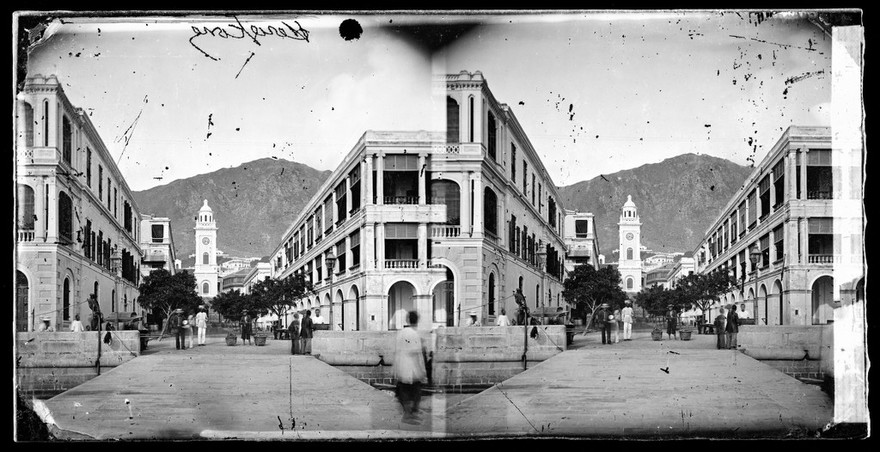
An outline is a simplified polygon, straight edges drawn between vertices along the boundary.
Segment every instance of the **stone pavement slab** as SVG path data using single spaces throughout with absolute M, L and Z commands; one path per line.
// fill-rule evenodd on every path
M 564 352 L 496 386 L 463 401 L 447 410 L 446 427 L 449 434 L 475 437 L 494 436 L 661 437 L 738 438 L 804 436 L 821 429 L 833 419 L 833 402 L 817 387 L 803 383 L 734 350 L 714 350 L 714 336 L 711 343 L 699 337 L 692 341 L 652 341 L 647 333 L 628 341 L 610 345 L 592 342 L 581 343 L 581 348 Z

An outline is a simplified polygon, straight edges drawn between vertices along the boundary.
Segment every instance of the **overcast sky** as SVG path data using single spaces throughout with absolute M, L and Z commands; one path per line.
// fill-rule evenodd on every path
M 56 74 L 73 104 L 86 110 L 134 191 L 265 157 L 286 158 L 323 170 L 335 168 L 365 130 L 443 130 L 443 104 L 431 95 L 431 73 L 481 70 L 498 100 L 511 106 L 556 184 L 565 185 L 689 152 L 716 155 L 744 165 L 762 158 L 788 125 L 830 125 L 831 75 L 831 38 L 805 19 L 778 15 L 763 21 L 746 13 L 662 13 L 658 12 L 469 16 L 314 15 L 238 16 L 240 24 L 308 31 L 308 41 L 272 36 L 238 39 L 195 34 L 193 29 L 221 27 L 230 35 L 240 35 L 235 19 L 202 17 L 78 18 L 53 25 L 42 42 L 30 51 L 27 74 Z M 448 23 L 475 19 L 483 23 L 433 55 L 389 26 L 401 24 Z M 340 35 L 339 24 L 352 17 L 364 28 L 360 39 L 344 40 Z

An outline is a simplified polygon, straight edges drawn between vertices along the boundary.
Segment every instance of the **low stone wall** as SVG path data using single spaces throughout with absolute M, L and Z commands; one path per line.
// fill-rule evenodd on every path
M 40 397 L 52 396 L 74 387 L 97 376 L 96 360 L 98 355 L 99 332 L 94 331 L 80 333 L 64 332 L 16 332 L 16 381 L 18 389 L 24 394 Z M 110 343 L 103 343 L 107 331 L 101 331 L 100 335 L 101 343 L 101 355 L 100 364 L 103 371 L 126 362 L 140 355 L 140 333 L 136 331 L 110 331 Z
M 425 339 L 433 354 L 432 377 L 434 385 L 447 387 L 484 386 L 501 382 L 523 371 L 522 355 L 525 336 L 528 344 L 527 360 L 530 366 L 556 355 L 566 349 L 565 327 L 561 325 L 527 327 L 530 334 L 533 329 L 538 334 L 534 337 L 524 335 L 523 327 L 443 327 L 435 329 Z M 316 331 L 312 344 L 313 355 L 361 380 L 371 384 L 378 383 L 393 384 L 394 343 L 396 332 L 332 331 Z
M 807 325 L 803 326 L 783 325 L 781 326 L 741 326 L 737 337 L 739 348 L 746 354 L 796 378 L 807 378 L 822 379 L 833 376 L 833 325 Z

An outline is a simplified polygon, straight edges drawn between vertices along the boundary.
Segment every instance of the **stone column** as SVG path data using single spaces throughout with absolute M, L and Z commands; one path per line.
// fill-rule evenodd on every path
M 798 218 L 799 235 L 800 249 L 799 264 L 806 264 L 808 261 L 808 223 L 806 218 Z
M 371 270 L 375 269 L 376 260 L 377 256 L 374 238 L 375 238 L 375 227 L 373 223 L 367 223 L 363 229 L 363 233 L 361 236 L 361 250 L 362 268 L 366 270 Z
M 801 170 L 801 199 L 808 200 L 807 189 L 807 160 L 809 149 L 805 148 L 801 148 L 801 160 L 800 164 Z
M 362 191 L 363 200 L 362 205 L 364 206 L 372 204 L 373 194 L 372 190 L 373 166 L 373 155 L 368 153 L 362 166 L 363 170 L 362 177 L 363 184 Z
M 424 152 L 419 154 L 418 161 L 419 174 L 418 181 L 418 193 L 419 199 L 418 204 L 422 206 L 426 204 L 426 169 L 425 165 L 426 161 L 426 156 Z
M 476 172 L 471 174 L 470 177 L 473 182 L 473 216 L 472 237 L 479 238 L 483 236 L 484 229 L 483 208 L 483 200 L 482 177 L 481 173 Z
M 470 180 L 469 173 L 464 172 L 459 179 L 461 183 L 460 196 L 460 214 L 461 236 L 466 237 L 470 236 L 471 229 L 470 214 L 471 210 L 470 205 L 470 195 L 471 191 L 470 186 Z
M 384 205 L 384 186 L 383 182 L 384 176 L 384 154 L 377 154 L 376 191 L 376 205 Z
M 427 268 L 427 249 L 428 243 L 427 224 L 423 222 L 418 224 L 418 268 Z
M 56 242 L 59 236 L 58 231 L 58 203 L 59 195 L 54 178 L 47 178 L 44 186 L 43 199 L 42 197 L 44 210 L 41 214 L 45 217 L 44 224 L 44 233 L 46 238 L 46 242 L 51 243 Z M 48 202 L 46 197 L 48 193 Z
M 376 228 L 376 248 L 375 252 L 376 256 L 376 268 L 381 269 L 385 269 L 385 223 L 377 223 Z

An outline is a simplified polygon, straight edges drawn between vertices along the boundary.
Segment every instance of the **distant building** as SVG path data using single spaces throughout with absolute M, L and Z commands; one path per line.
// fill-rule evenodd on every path
M 86 325 L 91 315 L 86 301 L 92 293 L 96 295 L 104 316 L 117 312 L 140 312 L 137 302 L 141 260 L 138 234 L 140 214 L 126 181 L 86 113 L 71 104 L 55 75 L 46 76 L 36 75 L 26 79 L 16 101 L 15 153 L 16 165 L 16 246 L 14 258 L 16 272 L 15 331 L 31 331 L 44 317 L 56 331 L 67 331 L 75 315 L 79 315 Z
M 255 261 L 260 261 L 259 257 L 244 258 L 236 257 L 232 257 L 232 258 L 224 262 L 219 265 L 219 273 L 221 277 L 237 272 L 244 269 L 249 269 L 253 266 Z
M 731 272 L 741 283 L 722 298 L 722 303 L 745 303 L 759 325 L 819 325 L 833 320 L 832 310 L 839 305 L 841 291 L 864 285 L 862 221 L 862 156 L 859 149 L 832 149 L 832 130 L 828 127 L 809 127 L 791 126 L 785 132 L 708 229 L 695 252 L 697 271 L 704 273 L 718 271 Z
M 645 287 L 658 287 L 669 288 L 668 283 L 668 277 L 674 265 L 671 262 L 646 272 L 644 284 Z
M 240 270 L 222 277 L 221 288 L 221 292 L 226 293 L 235 290 L 243 291 L 244 287 L 244 281 L 250 270 L 249 268 Z
M 249 268 L 245 274 L 242 284 L 243 285 L 242 292 L 246 294 L 251 293 L 254 284 L 260 281 L 272 277 L 272 271 L 271 264 L 267 262 L 260 262 Z
M 173 275 L 177 272 L 179 268 L 174 246 L 170 219 L 165 217 L 156 217 L 146 214 L 142 214 L 140 224 L 140 245 L 143 255 L 140 275 L 145 276 L 155 269 L 164 269 Z
M 641 225 L 636 206 L 632 199 L 631 195 L 628 195 L 619 220 L 619 252 L 618 269 L 621 275 L 621 288 L 627 293 L 635 293 L 640 291 L 643 283 L 641 252 Z
M 204 203 L 197 215 L 194 230 L 196 257 L 194 272 L 198 293 L 204 299 L 210 299 L 217 295 L 219 288 L 219 275 L 217 261 L 217 227 L 213 215 L 213 211 L 208 205 L 208 201 L 204 199 Z
M 673 290 L 677 285 L 677 281 L 684 277 L 694 273 L 695 269 L 695 262 L 693 258 L 689 256 L 684 256 L 674 263 L 668 274 L 666 287 Z
M 566 247 L 565 268 L 567 272 L 573 271 L 576 266 L 584 264 L 592 265 L 595 269 L 599 269 L 599 252 L 598 237 L 595 231 L 595 219 L 592 213 L 564 210 L 564 239 Z

